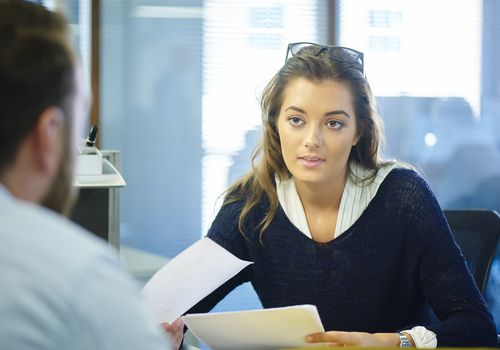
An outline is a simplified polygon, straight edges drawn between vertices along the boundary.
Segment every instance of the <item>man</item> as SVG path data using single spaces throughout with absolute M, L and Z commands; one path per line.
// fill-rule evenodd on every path
M 89 97 L 82 81 L 82 76 L 71 46 L 67 25 L 63 17 L 36 4 L 19 0 L 0 0 L 0 349 L 168 349 L 169 342 L 161 328 L 152 321 L 148 309 L 140 298 L 138 289 L 121 268 L 116 257 L 106 245 L 56 213 L 68 212 L 72 201 L 72 161 L 76 138 L 88 107 Z M 38 205 L 43 204 L 51 210 Z

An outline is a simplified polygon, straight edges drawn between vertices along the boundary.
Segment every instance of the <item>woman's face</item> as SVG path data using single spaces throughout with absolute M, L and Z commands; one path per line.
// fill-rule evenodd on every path
M 284 91 L 283 102 L 278 118 L 277 125 L 284 162 L 297 183 L 330 185 L 333 181 L 344 181 L 346 174 L 348 159 L 352 146 L 356 144 L 359 138 L 356 126 L 356 117 L 354 113 L 351 92 L 344 84 L 331 80 L 318 83 L 300 77 L 291 81 Z

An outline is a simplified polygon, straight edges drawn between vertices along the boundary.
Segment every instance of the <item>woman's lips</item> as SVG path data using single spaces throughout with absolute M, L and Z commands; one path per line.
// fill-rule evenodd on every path
M 323 158 L 316 156 L 301 156 L 303 157 L 299 157 L 299 161 L 305 166 L 309 168 L 312 168 L 320 166 L 325 160 Z

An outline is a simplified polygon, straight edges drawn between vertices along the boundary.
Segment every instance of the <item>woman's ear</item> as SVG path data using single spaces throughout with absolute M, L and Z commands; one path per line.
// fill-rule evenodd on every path
M 42 111 L 37 123 L 33 131 L 32 137 L 33 135 L 34 154 L 40 171 L 51 174 L 55 174 L 56 173 L 64 151 L 64 116 L 62 110 L 58 107 L 49 107 Z

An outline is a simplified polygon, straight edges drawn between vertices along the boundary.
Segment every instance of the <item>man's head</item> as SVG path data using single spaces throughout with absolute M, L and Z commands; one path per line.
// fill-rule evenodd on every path
M 0 181 L 16 196 L 22 199 L 41 203 L 59 212 L 67 211 L 71 197 L 73 141 L 76 135 L 75 127 L 80 121 L 86 107 L 81 104 L 86 103 L 79 72 L 71 42 L 68 26 L 64 17 L 37 4 L 18 0 L 0 0 Z

